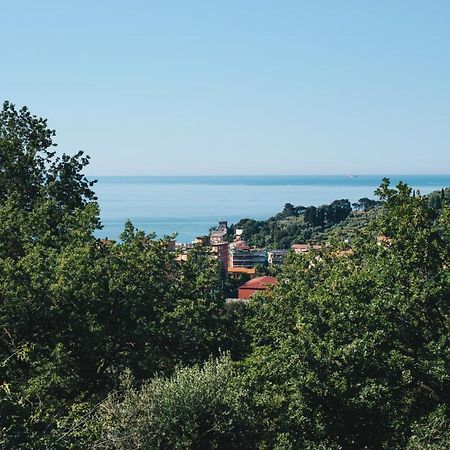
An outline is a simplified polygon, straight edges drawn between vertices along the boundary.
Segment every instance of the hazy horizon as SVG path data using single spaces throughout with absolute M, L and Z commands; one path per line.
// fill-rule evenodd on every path
M 90 173 L 86 173 L 86 176 L 91 177 L 137 177 L 135 178 L 144 177 L 218 177 L 216 178 L 225 177 L 351 177 L 364 177 L 368 176 L 372 177 L 407 176 L 450 176 L 450 170 L 449 172 L 433 173 L 421 172 L 423 173 L 387 173 L 389 172 L 383 173 L 273 173 L 271 174 L 267 173 L 255 174 L 243 173 L 233 174 L 229 173 L 219 174 L 211 174 L 211 175 L 203 173 L 185 174 L 177 174 L 173 173 L 161 174 L 109 174 L 105 175 Z

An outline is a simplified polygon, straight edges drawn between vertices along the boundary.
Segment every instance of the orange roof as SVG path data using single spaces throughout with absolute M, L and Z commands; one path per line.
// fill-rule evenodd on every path
M 277 280 L 275 277 L 267 276 L 261 276 L 263 277 L 258 277 L 250 280 L 243 285 L 239 287 L 240 289 L 244 288 L 245 289 L 266 289 L 268 286 L 277 284 Z
M 230 267 L 232 266 L 228 267 L 228 272 L 231 273 L 243 273 L 251 275 L 254 275 L 256 272 L 256 268 L 254 267 L 250 268 L 238 267 Z

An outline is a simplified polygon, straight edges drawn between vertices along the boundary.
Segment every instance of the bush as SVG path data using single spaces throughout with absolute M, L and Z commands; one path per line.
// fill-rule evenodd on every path
M 249 448 L 243 444 L 251 427 L 248 409 L 245 402 L 246 392 L 240 383 L 229 356 L 222 356 L 218 359 L 209 359 L 204 365 L 177 369 L 171 378 L 154 378 L 137 390 L 132 388 L 128 378 L 124 392 L 110 395 L 100 408 L 93 422 L 99 429 L 99 436 L 95 444 L 96 448 L 132 449 L 130 448 L 151 449 Z

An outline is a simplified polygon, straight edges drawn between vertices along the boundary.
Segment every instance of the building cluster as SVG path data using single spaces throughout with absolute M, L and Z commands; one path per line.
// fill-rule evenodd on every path
M 281 265 L 289 251 L 288 249 L 268 250 L 249 246 L 242 238 L 242 230 L 237 228 L 232 236 L 226 222 L 219 222 L 219 226 L 211 231 L 209 236 L 200 237 L 196 239 L 195 243 L 200 243 L 210 247 L 212 253 L 218 261 L 220 261 L 227 272 L 232 273 L 243 273 L 254 274 L 254 269 L 259 265 Z M 321 248 L 321 245 L 299 244 L 294 244 L 290 249 L 297 253 L 305 253 L 311 250 L 317 250 Z
M 243 274 L 250 276 L 251 280 L 238 288 L 238 299 L 244 299 L 249 298 L 255 292 L 266 289 L 269 286 L 276 284 L 276 278 L 272 277 L 256 277 L 256 270 L 258 266 L 275 265 L 282 265 L 289 251 L 288 249 L 268 250 L 269 249 L 251 247 L 242 238 L 242 230 L 237 229 L 232 233 L 226 221 L 221 221 L 216 228 L 212 229 L 209 235 L 197 237 L 192 243 L 184 244 L 177 243 L 176 246 L 180 251 L 178 258 L 180 262 L 186 261 L 190 250 L 196 245 L 201 245 L 209 249 L 210 255 L 219 262 L 228 276 L 234 277 L 238 277 Z M 297 253 L 306 253 L 313 249 L 317 251 L 321 247 L 317 245 L 301 244 L 294 244 L 290 249 Z
M 242 230 L 236 230 L 235 235 L 230 235 L 230 231 L 226 222 L 219 222 L 219 226 L 210 232 L 209 239 L 209 245 L 213 256 L 220 262 L 222 266 L 230 275 L 235 274 L 240 274 L 245 273 L 249 275 L 255 275 L 257 265 L 266 265 L 268 262 L 268 255 L 266 249 L 251 248 L 245 241 L 241 239 Z M 207 241 L 209 237 L 205 237 Z

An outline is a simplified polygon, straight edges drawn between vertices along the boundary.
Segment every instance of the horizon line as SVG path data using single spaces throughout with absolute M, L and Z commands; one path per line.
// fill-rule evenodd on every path
M 344 174 L 340 173 L 330 174 L 322 174 L 318 173 L 314 174 L 309 174 L 214 174 L 210 175 L 206 174 L 161 174 L 157 175 L 153 174 L 86 174 L 87 177 L 212 177 L 287 177 L 314 177 L 318 176 L 325 177 L 333 177 L 337 176 L 339 177 L 354 178 L 372 176 L 388 177 L 391 176 L 450 176 L 450 173 L 383 173 L 366 173 L 362 174 L 358 173 L 348 173 Z

